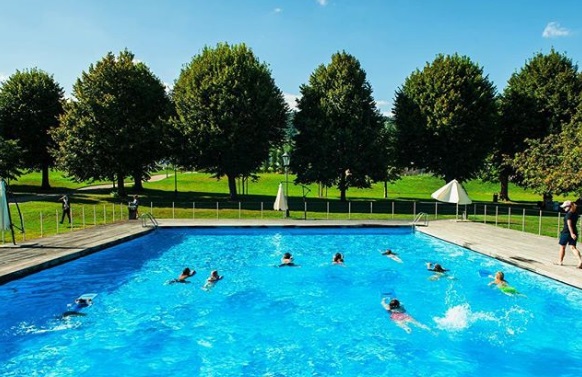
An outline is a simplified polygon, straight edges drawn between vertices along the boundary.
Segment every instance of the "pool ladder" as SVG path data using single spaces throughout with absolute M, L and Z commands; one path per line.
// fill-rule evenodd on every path
M 428 216 L 426 213 L 422 212 L 421 212 L 417 214 L 412 223 L 413 226 L 428 226 L 429 220 L 428 221 Z
M 147 227 L 149 222 L 150 224 L 151 222 L 151 226 L 155 228 L 157 228 L 159 225 L 158 221 L 155 218 L 151 213 L 145 213 L 140 216 L 142 221 L 142 225 L 143 227 Z

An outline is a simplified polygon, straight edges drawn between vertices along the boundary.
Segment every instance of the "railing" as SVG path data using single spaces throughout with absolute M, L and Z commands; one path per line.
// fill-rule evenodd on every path
M 155 218 L 151 213 L 145 213 L 140 216 L 140 217 L 142 221 L 142 227 L 147 227 L 149 222 L 150 223 L 151 223 L 154 228 L 157 228 L 159 225 L 158 221 Z
M 443 219 L 457 219 L 460 213 L 464 213 L 467 220 L 545 236 L 556 237 L 563 226 L 563 213 L 558 211 L 542 210 L 531 204 L 480 203 L 458 206 L 452 204 L 437 202 L 400 200 L 396 201 L 382 200 L 369 201 L 357 200 L 344 202 L 313 198 L 295 198 L 289 201 L 290 219 L 298 220 L 396 220 L 408 222 L 414 221 L 421 212 L 426 214 L 431 221 Z M 83 229 L 87 227 L 127 221 L 126 203 L 108 203 L 96 205 L 72 205 L 71 210 L 72 223 L 60 224 L 61 210 L 56 203 L 53 210 L 41 212 L 32 209 L 28 211 L 27 202 L 20 205 L 26 233 L 17 236 L 22 241 Z M 217 202 L 201 201 L 150 202 L 146 204 L 142 202 L 142 210 L 148 210 L 153 219 L 281 219 L 281 212 L 273 210 L 273 201 L 221 201 Z M 153 221 L 146 217 L 146 224 L 154 225 Z M 8 242 L 3 236 L 0 242 Z
M 424 226 L 428 226 L 429 222 L 427 213 L 421 212 L 419 213 L 418 213 L 412 223 L 412 225 L 416 226 L 420 226 L 420 225 Z

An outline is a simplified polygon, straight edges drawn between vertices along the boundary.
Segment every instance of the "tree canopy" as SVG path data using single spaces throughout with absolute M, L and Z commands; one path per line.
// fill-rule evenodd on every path
M 336 184 L 341 193 L 341 200 L 346 200 L 346 190 L 350 187 L 366 188 L 370 186 L 371 181 L 385 178 L 387 173 L 386 154 L 386 129 L 383 118 L 378 109 L 372 95 L 372 89 L 358 60 L 344 51 L 333 54 L 329 65 L 321 65 L 311 74 L 308 84 L 304 84 L 300 87 L 301 97 L 298 101 L 298 111 L 293 122 L 297 132 L 293 137 L 294 147 L 291 156 L 291 170 L 297 174 L 296 182 L 301 183 L 318 182 L 328 187 Z
M 530 157 L 548 153 L 548 149 L 555 149 L 552 145 L 545 145 L 544 138 L 551 134 L 559 134 L 565 125 L 569 124 L 576 111 L 582 86 L 582 81 L 576 65 L 568 57 L 553 50 L 548 54 L 538 53 L 519 71 L 511 76 L 501 98 L 500 115 L 500 132 L 498 148 L 495 157 L 496 164 L 500 166 L 501 198 L 508 201 L 509 197 L 507 190 L 509 177 L 514 174 L 514 163 L 518 163 L 517 169 L 526 175 L 524 185 L 531 186 L 533 169 L 539 168 L 538 174 L 543 181 L 548 176 L 545 165 L 549 160 L 539 164 L 534 160 L 522 157 L 514 161 L 512 157 L 528 148 Z M 526 143 L 527 139 L 538 140 Z M 528 168 L 528 161 L 533 164 Z
M 58 118 L 63 111 L 62 103 L 64 91 L 50 74 L 36 68 L 28 70 L 17 71 L 0 85 L 0 135 L 7 140 L 17 140 L 22 152 L 19 157 L 23 160 L 18 164 L 23 168 L 33 170 L 40 170 L 42 174 L 42 189 L 50 189 L 49 176 L 49 169 L 53 164 L 53 159 L 48 150 L 54 144 L 48 132 L 58 126 L 59 122 Z
M 6 140 L 0 136 L 0 178 L 10 179 L 14 179 L 20 176 L 21 172 L 19 168 L 21 167 L 22 153 L 17 141 L 13 140 Z
M 177 116 L 174 123 L 183 136 L 184 151 L 178 159 L 181 165 L 205 170 L 219 178 L 227 176 L 230 196 L 233 200 L 237 197 L 236 178 L 249 176 L 260 168 L 261 164 L 268 158 L 270 147 L 281 145 L 286 127 L 288 107 L 280 90 L 276 85 L 266 64 L 260 62 L 251 50 L 244 44 L 232 45 L 221 43 L 214 48 L 206 47 L 183 68 L 173 90 L 173 99 L 175 103 Z
M 125 195 L 124 178 L 131 176 L 136 180 L 136 187 L 140 187 L 142 178 L 146 178 L 155 167 L 155 163 L 165 156 L 169 146 L 165 145 L 165 129 L 170 111 L 170 102 L 163 83 L 155 76 L 144 63 L 136 61 L 133 54 L 125 49 L 116 56 L 110 52 L 95 64 L 91 64 L 87 72 L 83 72 L 72 88 L 74 98 L 66 103 L 65 114 L 61 117 L 61 126 L 53 133 L 58 146 L 55 152 L 59 165 L 71 176 L 79 180 L 97 180 L 102 179 L 117 180 L 119 193 Z
M 404 85 L 397 90 L 394 105 L 394 121 L 396 128 L 394 136 L 400 167 L 408 167 L 412 164 L 417 168 L 424 168 L 448 181 L 455 179 L 462 181 L 475 177 L 494 144 L 496 135 L 496 117 L 495 88 L 481 68 L 467 57 L 456 55 L 438 55 L 434 61 L 423 68 L 412 73 L 405 81 Z

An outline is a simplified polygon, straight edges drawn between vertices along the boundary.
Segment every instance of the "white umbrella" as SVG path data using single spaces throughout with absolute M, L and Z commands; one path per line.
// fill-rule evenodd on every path
M 287 211 L 288 207 L 286 198 L 284 194 L 283 185 L 281 182 L 278 189 L 278 191 L 274 204 L 274 210 L 281 211 Z
M 464 205 L 467 204 L 471 204 L 473 200 L 471 200 L 462 186 L 456 179 L 454 179 L 448 183 L 433 193 L 432 193 L 431 197 L 439 201 Z

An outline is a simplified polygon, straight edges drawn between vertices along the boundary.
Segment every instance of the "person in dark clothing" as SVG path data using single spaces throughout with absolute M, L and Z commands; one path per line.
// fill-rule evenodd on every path
M 60 223 L 63 224 L 65 217 L 66 215 L 67 217 L 70 225 L 71 221 L 70 208 L 70 203 L 68 195 L 65 194 L 58 200 L 62 202 L 62 215 Z
M 561 232 L 559 242 L 560 247 L 559 250 L 559 256 L 557 264 L 562 266 L 565 254 L 566 245 L 570 245 L 571 251 L 578 259 L 578 268 L 582 268 L 582 257 L 580 251 L 576 248 L 578 234 L 577 223 L 579 215 L 577 212 L 577 207 L 576 203 L 569 201 L 565 201 L 560 207 L 567 211 L 564 217 L 564 226 Z

